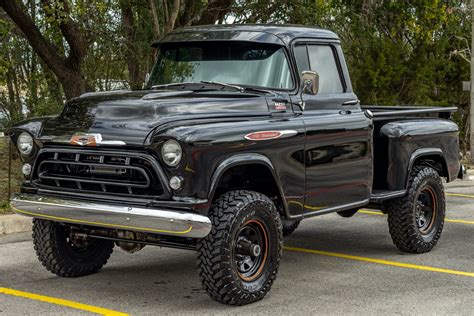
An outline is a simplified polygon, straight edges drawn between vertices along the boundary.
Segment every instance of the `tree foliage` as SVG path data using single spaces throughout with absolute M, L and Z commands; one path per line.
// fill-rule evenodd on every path
M 469 94 L 462 91 L 462 81 L 469 81 L 469 47 L 471 20 L 469 2 L 464 0 L 436 1 L 342 0 L 93 0 L 0 0 L 0 110 L 8 121 L 16 121 L 27 115 L 42 115 L 58 113 L 65 98 L 70 98 L 90 90 L 108 90 L 123 87 L 140 88 L 154 61 L 154 53 L 150 46 L 152 42 L 175 28 L 193 25 L 221 23 L 283 23 L 315 25 L 331 29 L 340 35 L 356 93 L 363 103 L 387 104 L 454 105 L 460 108 L 457 118 L 466 136 Z

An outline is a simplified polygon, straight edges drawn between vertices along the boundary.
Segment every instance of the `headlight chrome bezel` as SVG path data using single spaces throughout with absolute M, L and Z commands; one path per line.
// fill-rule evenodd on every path
M 22 156 L 27 157 L 31 156 L 34 151 L 34 141 L 33 136 L 26 132 L 21 132 L 18 137 L 16 143 L 17 148 L 19 152 Z
M 177 141 L 173 139 L 168 139 L 170 140 L 165 141 L 162 146 L 161 149 L 161 157 L 164 163 L 169 167 L 177 167 L 180 163 L 182 161 L 183 155 L 183 151 L 181 145 Z

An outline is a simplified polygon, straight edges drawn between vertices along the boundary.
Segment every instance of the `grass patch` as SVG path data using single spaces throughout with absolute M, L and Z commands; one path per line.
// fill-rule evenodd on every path
M 4 215 L 11 214 L 14 212 L 12 211 L 11 210 L 8 205 L 5 206 L 1 206 L 0 209 L 0 215 Z
M 8 142 L 8 138 L 4 137 L 0 137 L 0 215 L 7 214 L 11 213 L 8 203 L 9 199 L 8 190 L 8 177 L 9 159 Z M 22 179 L 21 171 L 20 170 L 21 166 L 21 162 L 19 158 L 15 159 L 12 159 L 11 166 L 11 174 L 10 193 L 17 192 L 19 189 Z M 12 151 L 16 157 L 16 150 L 12 147 Z

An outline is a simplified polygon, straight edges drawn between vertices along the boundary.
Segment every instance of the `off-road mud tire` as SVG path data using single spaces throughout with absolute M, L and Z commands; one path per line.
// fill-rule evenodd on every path
M 98 272 L 107 262 L 113 250 L 114 244 L 112 241 L 97 239 L 91 240 L 89 245 L 83 249 L 75 249 L 68 241 L 69 236 L 68 227 L 51 221 L 37 219 L 33 219 L 33 240 L 34 246 L 38 259 L 46 269 L 55 274 L 62 277 L 78 277 L 92 274 Z
M 354 216 L 359 210 L 358 208 L 356 209 L 351 209 L 337 212 L 338 215 L 345 218 L 350 218 Z
M 414 167 L 410 174 L 408 189 L 407 194 L 403 197 L 395 199 L 387 203 L 388 221 L 390 234 L 395 245 L 402 251 L 409 253 L 425 253 L 431 251 L 436 245 L 441 235 L 443 229 L 445 218 L 445 201 L 444 188 L 440 177 L 437 171 L 430 167 L 420 165 Z M 435 207 L 435 216 L 431 226 L 427 231 L 422 233 L 416 218 L 416 208 L 420 194 L 425 190 L 428 190 L 432 196 Z
M 290 235 L 298 228 L 301 221 L 302 220 L 290 220 L 284 219 L 282 220 L 283 232 L 283 236 L 285 237 Z
M 209 235 L 198 241 L 197 247 L 198 253 L 198 268 L 203 287 L 213 300 L 230 305 L 243 305 L 259 301 L 269 292 L 278 272 L 281 257 L 283 240 L 282 225 L 280 216 L 273 202 L 266 196 L 257 192 L 242 190 L 237 190 L 225 193 L 217 199 L 211 208 L 209 215 L 213 226 Z M 236 241 L 241 231 L 251 222 L 255 222 L 262 226 L 267 241 L 266 245 L 265 259 L 254 276 L 245 281 L 237 266 L 236 257 Z

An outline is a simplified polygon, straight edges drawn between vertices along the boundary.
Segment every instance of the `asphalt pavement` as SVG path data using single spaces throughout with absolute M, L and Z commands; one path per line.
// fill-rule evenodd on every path
M 212 301 L 201 288 L 196 270 L 195 253 L 191 251 L 160 248 L 150 246 L 133 255 L 116 248 L 108 264 L 98 274 L 75 279 L 60 278 L 47 272 L 37 260 L 29 233 L 0 236 L 0 315 L 38 314 L 74 314 L 87 315 L 91 313 L 114 314 L 152 315 L 172 313 L 183 314 L 247 314 L 251 313 L 272 314 L 410 314 L 426 315 L 441 314 L 474 315 L 474 181 L 456 181 L 446 186 L 448 204 L 447 221 L 440 243 L 431 253 L 420 255 L 405 254 L 395 248 L 389 235 L 386 217 L 373 210 L 365 210 L 348 219 L 331 215 L 305 220 L 294 234 L 285 240 L 285 249 L 278 277 L 271 291 L 262 301 L 244 307 L 229 307 Z

